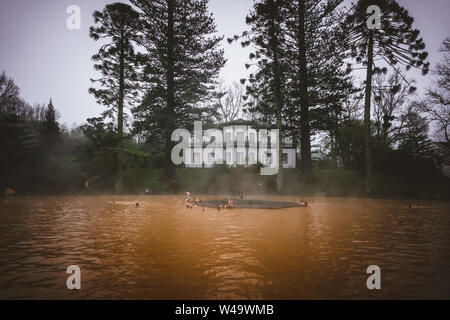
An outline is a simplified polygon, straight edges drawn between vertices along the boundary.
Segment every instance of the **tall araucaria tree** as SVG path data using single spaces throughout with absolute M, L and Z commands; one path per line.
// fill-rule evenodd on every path
M 101 73 L 102 77 L 91 81 L 99 84 L 101 88 L 90 88 L 89 92 L 94 95 L 99 103 L 110 108 L 102 115 L 105 117 L 117 118 L 117 173 L 115 189 L 117 193 L 121 193 L 123 172 L 124 108 L 126 105 L 131 108 L 137 96 L 138 82 L 138 67 L 137 56 L 134 48 L 139 22 L 139 14 L 129 5 L 122 3 L 113 3 L 105 7 L 102 12 L 96 11 L 93 15 L 96 24 L 90 28 L 90 37 L 97 41 L 101 41 L 102 45 L 99 51 L 91 58 L 95 63 L 94 68 Z
M 317 127 L 318 119 L 310 113 L 313 108 L 316 114 L 319 109 L 329 108 L 343 100 L 352 88 L 348 73 L 344 68 L 342 31 L 338 26 L 343 14 L 337 9 L 343 0 L 300 0 L 290 1 L 262 0 L 255 3 L 253 11 L 246 21 L 252 29 L 242 34 L 244 46 L 251 45 L 256 49 L 250 56 L 250 60 L 256 60 L 257 71 L 249 76 L 248 94 L 254 98 L 255 106 L 249 109 L 263 114 L 268 125 L 277 125 L 282 133 L 281 136 L 291 134 L 296 141 L 300 141 L 302 179 L 308 181 L 313 178 L 311 150 L 312 122 Z
M 243 48 L 251 45 L 255 50 L 250 55 L 250 60 L 256 60 L 255 64 L 257 68 L 256 72 L 252 73 L 249 78 L 249 83 L 247 86 L 247 93 L 254 98 L 254 103 L 248 104 L 248 111 L 260 113 L 264 116 L 265 125 L 275 126 L 279 133 L 279 145 L 277 157 L 278 170 L 277 173 L 277 190 L 281 191 L 283 183 L 282 166 L 283 135 L 284 117 L 287 101 L 286 83 L 287 75 L 285 31 L 284 25 L 286 12 L 286 0 L 262 0 L 254 3 L 253 9 L 246 18 L 246 22 L 251 28 L 251 30 L 242 34 L 242 43 Z M 227 40 L 230 43 L 240 38 L 236 36 Z M 251 65 L 247 63 L 246 67 L 249 68 Z
M 289 117 L 292 126 L 298 128 L 300 137 L 301 169 L 302 179 L 309 181 L 314 177 L 312 170 L 311 141 L 313 130 L 319 129 L 323 124 L 319 116 L 331 108 L 336 108 L 352 91 L 351 79 L 345 67 L 343 51 L 344 45 L 343 31 L 339 26 L 344 14 L 339 8 L 343 0 L 293 0 L 288 2 L 288 8 L 286 17 L 288 62 L 290 70 L 289 89 L 293 108 L 289 108 Z
M 153 140 L 158 140 L 164 144 L 164 177 L 170 181 L 168 189 L 176 189 L 176 178 L 175 167 L 171 159 L 171 152 L 173 145 L 171 138 L 172 133 L 175 129 L 183 127 L 192 128 L 194 120 L 201 120 L 207 117 L 207 108 L 200 107 L 214 96 L 220 69 L 225 65 L 224 51 L 218 48 L 223 37 L 214 36 L 217 30 L 213 17 L 208 11 L 208 0 L 132 0 L 131 2 L 141 11 L 143 40 L 141 44 L 145 51 L 143 58 L 145 65 L 143 79 L 146 84 L 146 92 L 142 103 L 134 109 L 135 123 L 135 130 Z
M 364 122 L 365 130 L 365 155 L 366 179 L 365 190 L 367 194 L 371 193 L 372 162 L 370 140 L 370 132 L 372 80 L 374 74 L 386 70 L 386 68 L 377 67 L 374 62 L 379 59 L 388 65 L 396 68 L 400 65 L 405 66 L 407 71 L 412 67 L 421 69 L 424 76 L 429 70 L 429 63 L 425 62 L 428 55 L 425 49 L 425 44 L 420 36 L 419 30 L 413 28 L 414 19 L 410 16 L 408 11 L 393 0 L 359 0 L 351 9 L 343 24 L 347 32 L 351 55 L 359 63 L 364 63 L 367 69 L 366 77 Z M 381 15 L 377 17 L 379 8 Z

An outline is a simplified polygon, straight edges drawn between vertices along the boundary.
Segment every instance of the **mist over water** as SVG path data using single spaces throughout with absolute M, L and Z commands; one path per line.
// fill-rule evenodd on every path
M 100 197 L 44 197 L 14 198 L 9 202 L 0 205 L 0 298 L 119 299 L 240 299 L 421 298 L 450 298 L 450 204 L 442 202 L 421 202 L 422 208 L 408 209 L 409 201 L 342 198 L 307 198 L 310 207 L 275 210 L 236 209 L 219 211 L 209 208 L 184 209 L 182 196 L 104 196 Z M 366 288 L 367 268 L 372 263 L 381 267 L 381 291 L 371 291 Z M 78 265 L 81 269 L 81 290 L 69 291 L 66 286 L 68 265 Z M 295 201 L 295 197 L 267 197 L 265 199 Z

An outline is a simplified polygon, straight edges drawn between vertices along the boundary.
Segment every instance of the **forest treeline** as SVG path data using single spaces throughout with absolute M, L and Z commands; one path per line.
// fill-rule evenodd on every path
M 58 123 L 58 112 L 52 104 L 31 106 L 20 98 L 19 87 L 3 72 L 0 79 L 0 191 L 11 187 L 21 193 L 70 193 L 91 190 L 120 193 L 132 189 L 127 174 L 135 169 L 159 170 L 161 182 L 167 192 L 179 192 L 183 172 L 171 162 L 171 133 L 178 128 L 192 129 L 196 119 L 210 126 L 243 119 L 255 125 L 278 129 L 282 137 L 291 136 L 299 149 L 298 164 L 293 176 L 300 184 L 313 185 L 322 177 L 319 170 L 347 170 L 364 177 L 364 193 L 378 195 L 373 179 L 378 175 L 388 176 L 411 184 L 449 187 L 445 169 L 450 163 L 450 139 L 449 80 L 450 38 L 444 39 L 442 45 L 442 61 L 433 67 L 427 60 L 426 41 L 413 26 L 414 18 L 394 0 L 360 0 L 350 7 L 345 7 L 342 0 L 256 0 L 246 19 L 247 29 L 240 34 L 227 37 L 217 35 L 217 29 L 206 0 L 131 0 L 130 4 L 114 3 L 93 14 L 94 21 L 89 33 L 91 40 L 99 43 L 97 53 L 91 58 L 98 75 L 89 91 L 106 110 L 99 117 L 87 119 L 85 124 L 68 129 Z M 249 77 L 228 86 L 218 77 L 225 64 L 224 47 L 235 42 L 250 49 L 248 63 Z M 418 96 L 414 80 L 408 74 L 409 69 L 418 69 L 425 75 L 431 70 L 433 81 L 423 95 Z M 268 183 L 272 192 L 292 192 L 292 174 L 283 177 L 284 169 Z M 319 146 L 319 157 L 313 158 L 312 144 Z M 368 8 L 374 5 L 380 7 L 381 17 Z M 218 174 L 234 169 L 216 168 Z M 228 171 L 228 176 L 245 176 Z M 418 195 L 405 190 L 404 196 Z M 357 81 L 362 74 L 366 81 Z M 278 157 L 282 164 L 281 148 Z

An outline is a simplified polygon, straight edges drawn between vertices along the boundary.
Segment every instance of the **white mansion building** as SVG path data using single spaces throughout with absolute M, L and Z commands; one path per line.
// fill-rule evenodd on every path
M 272 157 L 277 157 L 277 150 L 274 143 L 272 147 L 272 141 L 277 141 L 276 130 L 258 130 L 253 128 L 248 122 L 242 121 L 237 121 L 222 126 L 221 129 L 211 129 L 202 133 L 201 137 L 196 137 L 194 132 L 194 139 L 190 139 L 190 147 L 183 152 L 184 163 L 187 168 L 211 168 L 215 165 L 220 164 L 225 164 L 229 166 L 251 166 L 259 163 L 266 166 L 272 164 Z M 292 137 L 286 137 L 281 145 L 283 154 L 283 168 L 296 168 L 297 149 L 293 144 Z M 195 138 L 199 139 L 196 145 L 194 142 Z M 212 130 L 216 131 L 211 134 Z

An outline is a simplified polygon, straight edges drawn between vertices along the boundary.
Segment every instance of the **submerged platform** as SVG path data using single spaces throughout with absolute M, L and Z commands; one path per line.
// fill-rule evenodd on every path
M 233 199 L 233 208 L 238 208 L 261 209 L 277 209 L 297 207 L 306 207 L 306 205 L 300 205 L 295 202 L 276 201 L 262 200 L 245 200 Z M 222 200 L 203 201 L 198 205 L 205 207 L 217 208 L 228 204 L 228 199 L 224 199 Z

